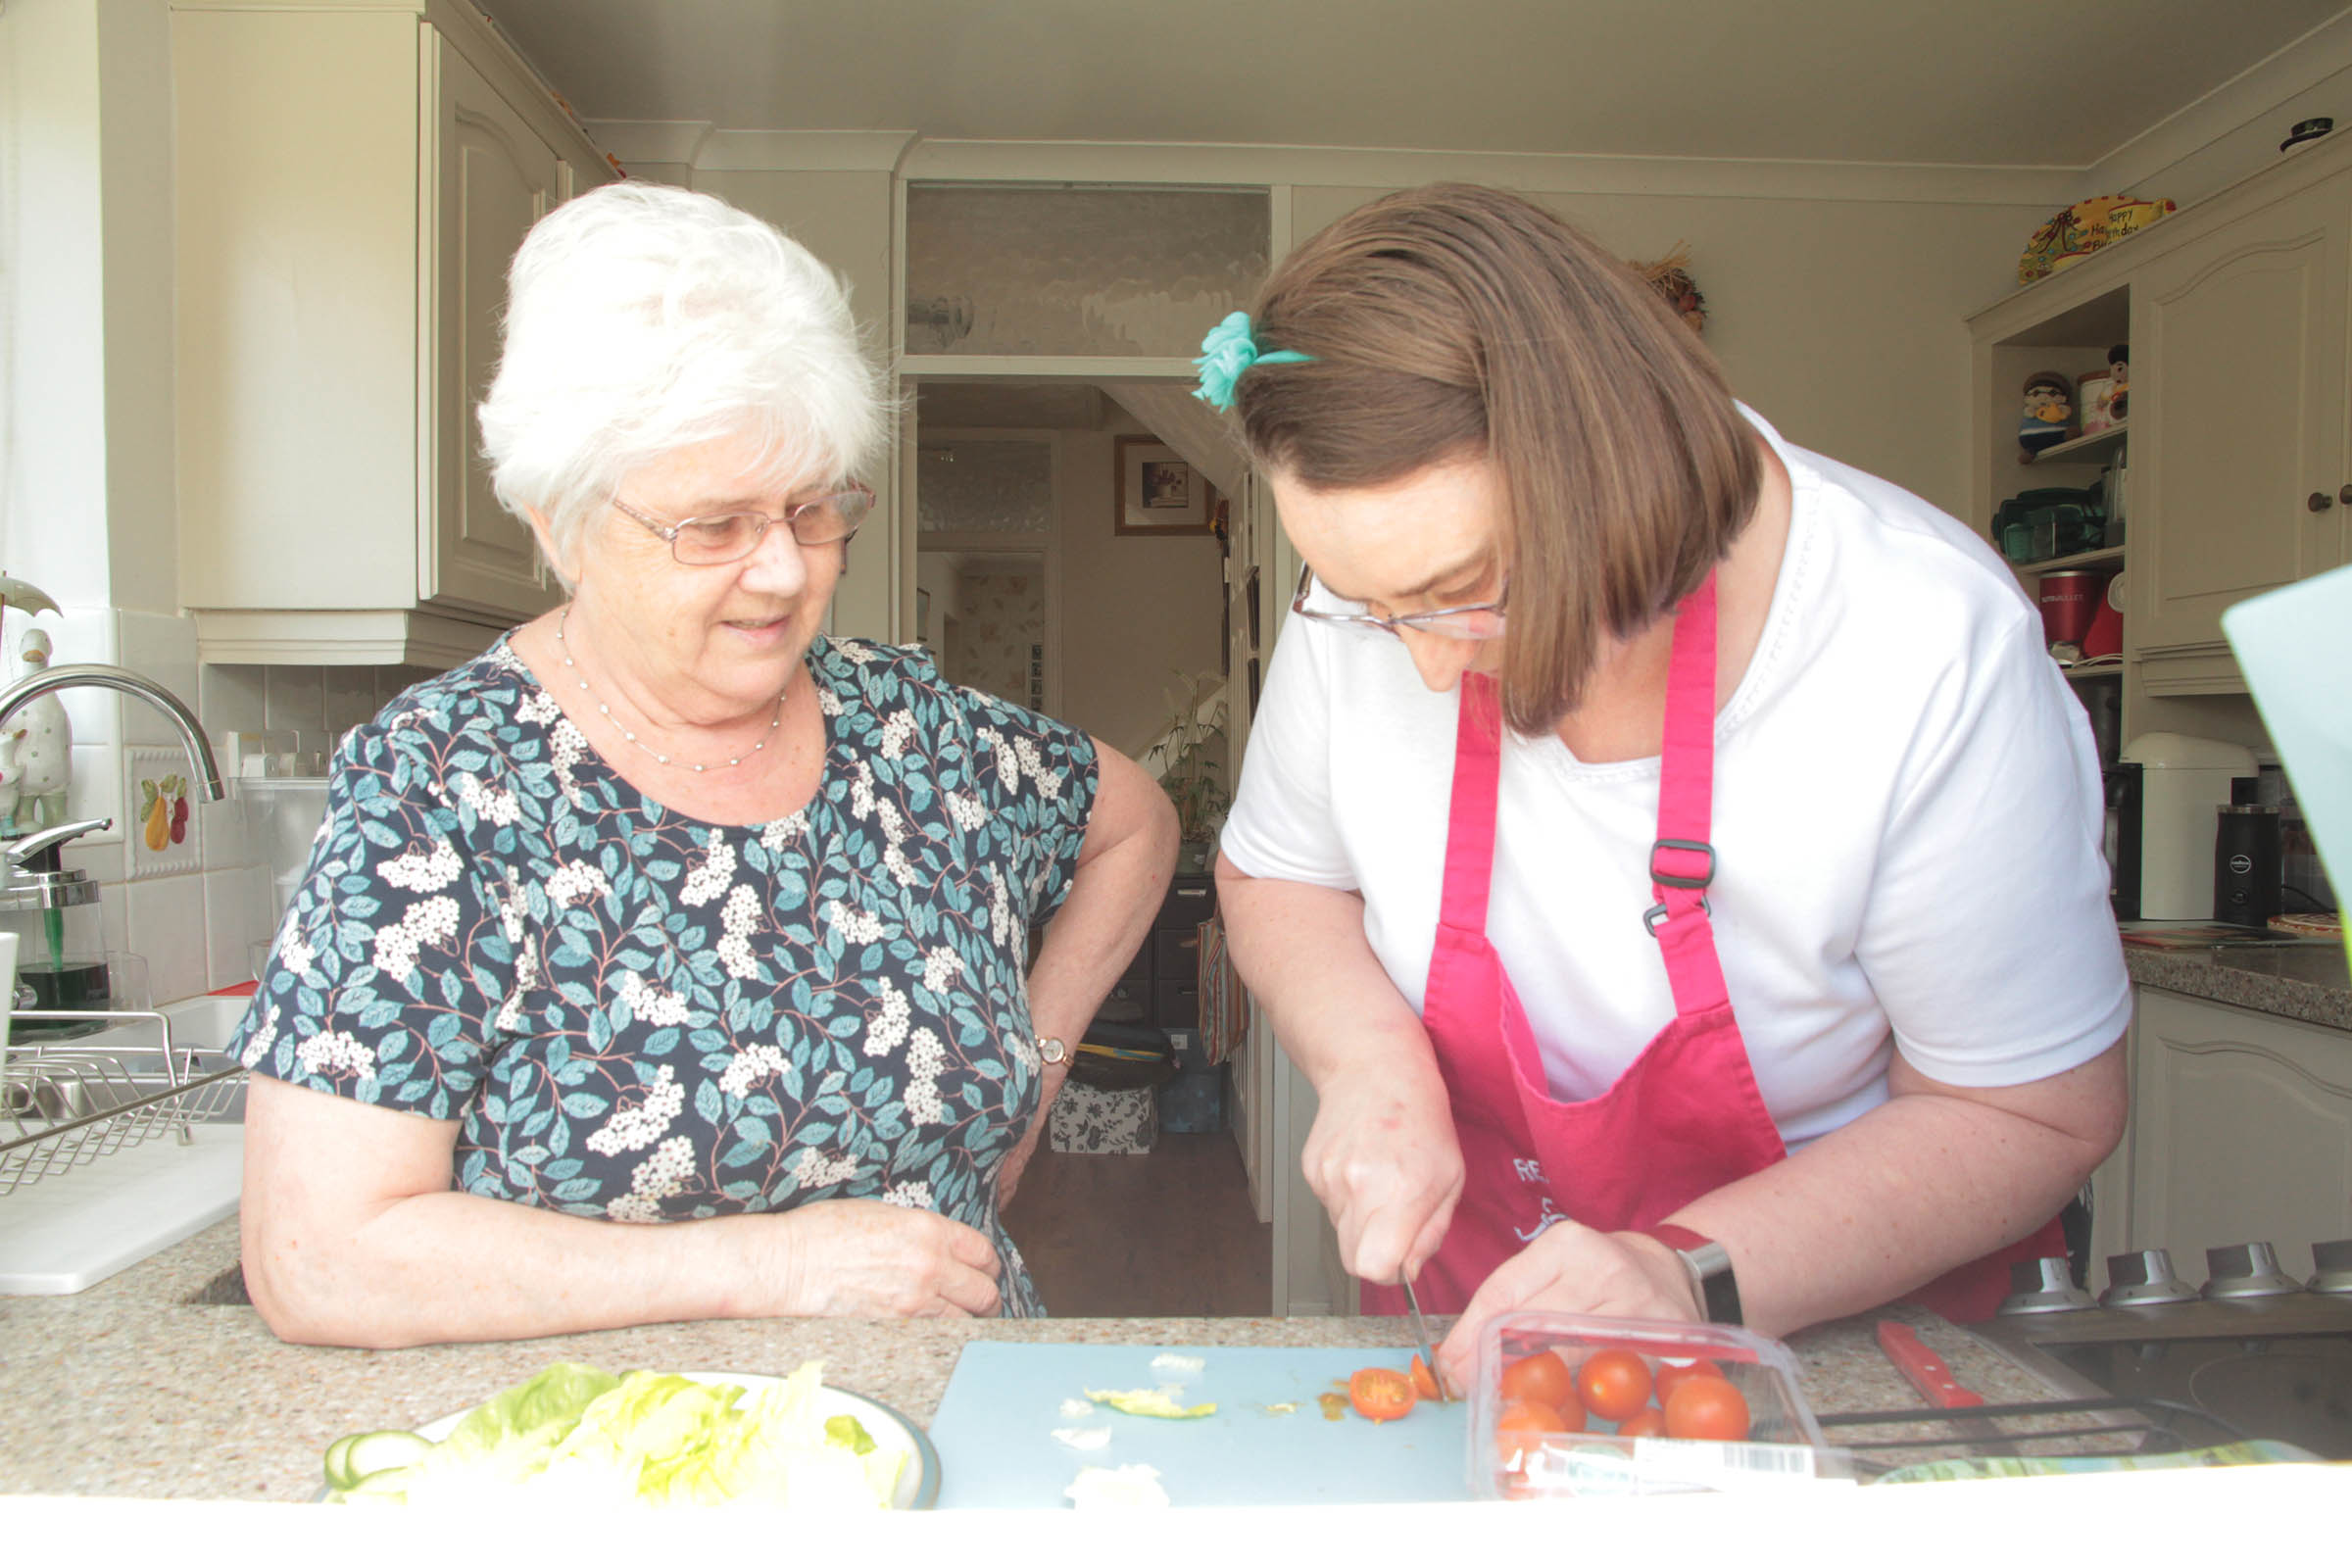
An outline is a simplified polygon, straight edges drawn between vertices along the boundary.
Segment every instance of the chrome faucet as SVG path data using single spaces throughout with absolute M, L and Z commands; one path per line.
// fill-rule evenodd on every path
M 225 799 L 226 790 L 208 741 L 194 713 L 167 688 L 131 670 L 108 664 L 80 663 L 54 666 L 31 674 L 0 691 L 0 730 L 19 709 L 39 696 L 68 688 L 102 688 L 142 699 L 166 714 L 177 730 L 208 800 L 217 802 Z

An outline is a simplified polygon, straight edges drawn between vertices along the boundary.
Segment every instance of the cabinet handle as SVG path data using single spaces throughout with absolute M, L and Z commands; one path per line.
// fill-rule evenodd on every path
M 2315 491 L 2307 498 L 2307 509 L 2314 514 L 2325 512 L 2335 504 L 2334 499 L 2323 491 Z
M 2339 489 L 2337 501 L 2352 507 L 2352 484 L 2346 484 Z

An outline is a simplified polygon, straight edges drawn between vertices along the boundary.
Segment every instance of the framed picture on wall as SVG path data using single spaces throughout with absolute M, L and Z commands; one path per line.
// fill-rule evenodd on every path
M 1168 446 L 1149 435 L 1123 435 L 1113 438 L 1116 498 L 1114 533 L 1121 535 L 1203 535 L 1211 533 L 1211 499 L 1207 479 Z

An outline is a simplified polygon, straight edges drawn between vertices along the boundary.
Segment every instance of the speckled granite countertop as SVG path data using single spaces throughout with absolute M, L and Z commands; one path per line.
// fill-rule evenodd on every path
M 829 1382 L 873 1396 L 927 1425 L 964 1343 L 976 1339 L 1100 1343 L 1396 1348 L 1397 1326 L 1376 1319 L 1068 1319 L 937 1323 L 838 1320 L 682 1324 L 597 1333 L 559 1340 L 374 1351 L 305 1348 L 277 1342 L 248 1305 L 190 1303 L 236 1264 L 237 1226 L 228 1220 L 76 1297 L 0 1298 L 0 1494 L 303 1500 L 318 1486 L 318 1457 L 333 1438 L 358 1429 L 416 1426 L 465 1407 L 559 1359 L 586 1360 L 616 1369 L 637 1366 L 785 1372 L 807 1357 L 822 1357 Z M 1871 1321 L 1855 1319 L 1797 1336 L 1806 1397 L 1819 1412 L 1917 1407 L 1921 1401 L 1878 1351 Z M 1995 1401 L 2051 1397 L 2055 1387 L 1982 1340 L 1921 1311 L 1900 1309 L 1964 1383 Z M 1934 1437 L 1942 1429 L 1902 1427 L 1874 1437 Z
M 2283 947 L 2250 947 L 2208 950 L 2160 950 L 2125 945 L 2129 972 L 2135 985 L 2149 986 L 2335 1029 L 2352 1031 L 2352 970 L 2348 970 L 2344 948 L 2335 943 L 2314 943 Z

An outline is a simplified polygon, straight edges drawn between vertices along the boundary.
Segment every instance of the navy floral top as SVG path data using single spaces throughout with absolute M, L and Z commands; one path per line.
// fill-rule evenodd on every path
M 1083 732 L 946 680 L 922 651 L 818 638 L 807 657 L 829 738 L 818 793 L 800 812 L 755 827 L 708 825 L 653 803 L 612 771 L 507 644 L 406 693 L 346 740 L 335 760 L 325 821 L 234 1050 L 259 1073 L 460 1125 L 453 1177 L 462 1191 L 587 1216 L 640 1222 L 786 1209 L 812 1200 L 854 1197 L 935 1210 L 983 1230 L 1002 1254 L 1004 1311 L 1029 1316 L 1043 1307 L 996 1210 L 995 1174 L 1037 1111 L 1041 1076 L 1025 985 L 1027 928 L 1065 897 L 1099 784 L 1095 748 Z

